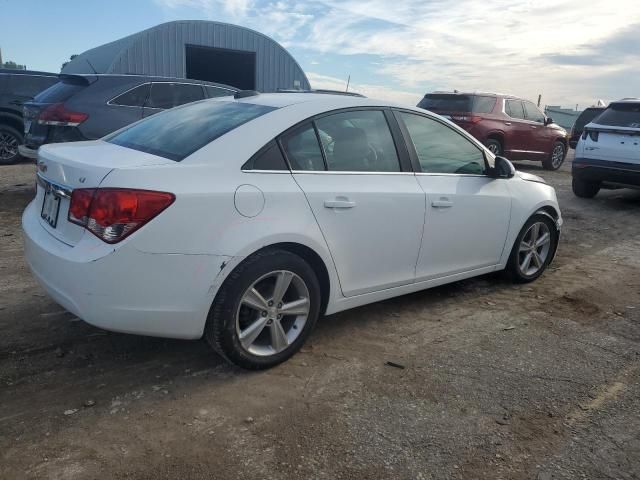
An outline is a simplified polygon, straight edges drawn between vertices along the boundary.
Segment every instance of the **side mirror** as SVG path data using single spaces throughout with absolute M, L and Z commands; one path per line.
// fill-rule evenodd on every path
M 507 158 L 500 156 L 496 156 L 493 167 L 488 170 L 488 175 L 493 178 L 511 178 L 515 176 L 515 168 L 511 162 Z
M 544 123 L 545 126 L 549 125 L 549 124 L 553 123 L 553 119 L 550 117 L 546 117 Z

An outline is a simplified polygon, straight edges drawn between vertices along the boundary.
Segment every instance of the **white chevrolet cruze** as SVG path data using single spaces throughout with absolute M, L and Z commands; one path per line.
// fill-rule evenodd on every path
M 284 361 L 300 348 L 320 316 L 494 271 L 505 270 L 517 281 L 531 281 L 540 276 L 555 255 L 562 220 L 554 189 L 537 176 L 517 172 L 505 158 L 496 157 L 464 131 L 439 116 L 421 110 L 358 97 L 309 93 L 254 94 L 242 91 L 233 98 L 206 100 L 159 113 L 97 141 L 44 145 L 39 152 L 36 196 L 22 215 L 27 261 L 40 283 L 60 305 L 89 323 L 113 331 L 188 339 L 204 337 L 225 358 L 246 368 L 265 368 Z

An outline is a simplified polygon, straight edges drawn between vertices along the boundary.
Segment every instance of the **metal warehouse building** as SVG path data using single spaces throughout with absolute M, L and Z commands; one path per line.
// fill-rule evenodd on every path
M 84 52 L 64 66 L 61 73 L 96 73 L 137 74 L 206 80 L 230 85 L 242 89 L 253 89 L 265 92 L 293 88 L 310 89 L 309 82 L 296 60 L 279 44 L 270 38 L 250 29 L 234 25 L 209 21 L 175 21 L 165 23 Z

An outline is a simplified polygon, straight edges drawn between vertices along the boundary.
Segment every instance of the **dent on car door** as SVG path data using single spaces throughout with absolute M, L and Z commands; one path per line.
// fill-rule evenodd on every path
M 281 142 L 293 171 L 294 178 L 303 190 L 326 240 L 338 273 L 342 292 L 346 297 L 408 284 L 414 281 L 415 267 L 421 243 L 425 208 L 425 195 L 410 169 L 406 149 L 398 152 L 384 112 L 380 110 L 360 110 L 336 113 L 316 119 L 284 135 Z
M 435 119 L 408 112 L 398 112 L 397 115 L 407 136 L 411 154 L 420 172 L 415 175 L 427 196 L 427 204 L 422 245 L 416 269 L 416 281 L 431 279 L 493 266 L 499 263 L 508 231 L 511 207 L 511 197 L 506 180 L 491 178 L 485 175 L 486 165 L 484 151 L 460 133 Z

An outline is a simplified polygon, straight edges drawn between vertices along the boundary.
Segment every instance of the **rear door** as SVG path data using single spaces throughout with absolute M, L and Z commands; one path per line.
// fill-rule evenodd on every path
M 326 240 L 337 270 L 343 294 L 347 297 L 413 283 L 424 221 L 425 195 L 411 170 L 404 143 L 397 147 L 390 130 L 387 114 L 381 109 L 353 110 L 327 115 L 307 123 L 284 135 L 281 142 L 297 182 L 303 190 Z
M 504 120 L 505 128 L 505 141 L 504 150 L 505 154 L 509 159 L 516 160 L 528 159 L 537 156 L 531 147 L 532 139 L 532 130 L 526 118 L 523 102 L 518 99 L 504 99 L 504 109 L 505 113 L 509 118 Z
M 427 196 L 427 201 L 422 244 L 416 270 L 416 281 L 438 278 L 498 265 L 505 243 L 510 219 L 511 197 L 506 180 L 490 178 L 485 174 L 486 164 L 483 150 L 465 136 L 439 120 L 411 112 L 401 111 L 396 114 L 408 138 L 409 150 L 421 172 L 416 174 L 419 183 Z
M 163 110 L 168 109 L 188 103 L 204 99 L 205 97 L 202 85 L 185 83 L 171 82 L 153 82 L 151 86 L 151 90 L 149 99 L 144 109 L 143 116 L 147 117 Z

